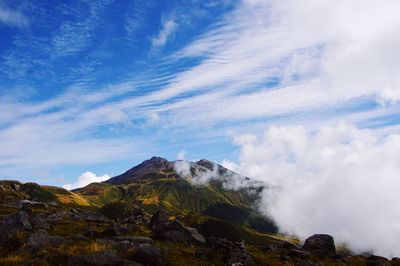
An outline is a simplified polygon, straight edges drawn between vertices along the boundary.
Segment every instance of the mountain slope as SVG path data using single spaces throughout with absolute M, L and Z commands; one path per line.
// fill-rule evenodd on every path
M 265 184 L 259 183 L 231 171 L 213 162 L 206 160 L 201 160 L 197 162 L 177 161 L 172 162 L 160 157 L 154 157 L 134 167 L 122 174 L 111 178 L 103 183 L 94 183 L 73 192 L 80 195 L 93 205 L 100 206 L 108 202 L 119 201 L 134 203 L 151 213 L 161 209 L 167 210 L 172 214 L 178 216 L 187 221 L 193 226 L 200 228 L 203 224 L 211 219 L 233 224 L 235 226 L 250 228 L 262 232 L 275 233 L 277 229 L 273 221 L 259 213 L 255 207 L 258 202 L 260 193 L 267 188 Z M 246 184 L 245 188 L 234 189 L 237 183 Z

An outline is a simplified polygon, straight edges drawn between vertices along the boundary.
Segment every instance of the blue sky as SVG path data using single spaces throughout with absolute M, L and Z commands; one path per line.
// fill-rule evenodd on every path
M 301 5 L 294 1 L 251 0 L 235 1 L 194 1 L 112 1 L 16 1 L 0 0 L 0 177 L 57 185 L 74 182 L 83 172 L 90 171 L 99 175 L 115 175 L 156 154 L 174 160 L 184 150 L 188 159 L 206 158 L 217 161 L 241 161 L 240 136 L 261 135 L 271 125 L 286 126 L 301 125 L 313 131 L 323 126 L 344 123 L 384 136 L 399 132 L 399 73 L 398 33 L 399 27 L 398 4 L 390 0 L 378 7 L 371 1 L 350 1 L 338 4 L 308 0 Z

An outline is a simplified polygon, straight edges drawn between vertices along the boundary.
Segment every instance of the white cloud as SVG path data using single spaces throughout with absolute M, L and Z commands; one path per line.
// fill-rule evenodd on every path
M 2 23 L 9 26 L 22 27 L 20 28 L 25 27 L 29 25 L 29 20 L 25 15 L 20 12 L 16 10 L 13 10 L 3 7 L 0 6 L 0 23 Z
M 186 151 L 182 150 L 178 153 L 177 157 L 179 161 L 180 160 L 185 160 L 186 155 Z
M 382 109 L 388 104 L 396 104 L 400 99 L 400 71 L 398 47 L 400 43 L 400 17 L 396 14 L 400 7 L 400 2 L 392 0 L 385 0 L 377 4 L 375 0 L 360 1 L 356 0 L 324 1 L 308 0 L 299 2 L 295 0 L 285 1 L 270 0 L 272 1 L 244 1 L 231 13 L 226 15 L 207 32 L 174 56 L 178 59 L 196 57 L 202 61 L 190 69 L 178 73 L 169 85 L 152 96 L 163 99 L 192 91 L 203 92 L 193 97 L 188 97 L 165 105 L 160 108 L 171 121 L 181 121 L 189 124 L 197 119 L 214 122 L 224 121 L 232 119 L 241 120 L 267 117 L 332 108 L 345 108 L 353 105 L 355 101 L 362 102 L 374 101 L 383 104 Z M 280 84 L 273 90 L 264 83 L 279 78 Z
M 154 47 L 160 47 L 165 45 L 168 41 L 171 36 L 173 36 L 173 35 L 177 28 L 177 23 L 173 20 L 175 19 L 166 19 L 166 20 L 162 22 L 162 27 L 159 32 L 157 36 L 151 39 L 152 45 Z
M 77 181 L 73 183 L 67 184 L 66 183 L 63 187 L 66 189 L 70 190 L 83 187 L 91 183 L 98 182 L 102 182 L 107 180 L 111 177 L 108 175 L 97 176 L 97 175 L 93 173 L 88 171 L 79 176 Z
M 268 190 L 263 196 L 261 208 L 275 219 L 283 232 L 297 235 L 303 238 L 316 233 L 325 233 L 332 234 L 338 242 L 343 242 L 356 251 L 373 251 L 378 254 L 389 256 L 400 254 L 400 249 L 397 243 L 400 233 L 398 222 L 400 218 L 400 193 L 400 134 L 381 136 L 368 129 L 361 129 L 343 124 L 337 126 L 323 127 L 316 130 L 310 130 L 300 126 L 272 126 L 260 137 L 239 137 L 235 140 L 240 149 L 239 164 L 227 161 L 225 165 L 241 173 L 278 186 L 278 189 Z

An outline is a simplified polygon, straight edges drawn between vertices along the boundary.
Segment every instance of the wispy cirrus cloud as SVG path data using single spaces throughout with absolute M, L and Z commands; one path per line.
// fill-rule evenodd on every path
M 11 9 L 4 6 L 3 7 L 0 3 L 0 23 L 8 26 L 15 27 L 23 28 L 28 26 L 29 25 L 29 21 L 28 17 L 21 12 L 20 11 Z
M 174 34 L 176 30 L 178 25 L 174 19 L 172 18 L 168 18 L 170 19 L 165 19 L 162 23 L 161 28 L 157 36 L 156 36 L 151 39 L 152 45 L 152 46 L 156 48 L 159 47 L 164 46 L 173 35 Z
M 175 75 L 168 86 L 157 92 L 153 96 L 160 99 L 191 93 L 191 97 L 182 97 L 178 100 L 158 107 L 158 111 L 170 117 L 167 121 L 184 121 L 185 117 L 196 118 L 200 121 L 220 122 L 230 120 L 240 120 L 269 118 L 314 110 L 346 108 L 362 103 L 382 103 L 397 104 L 400 84 L 398 77 L 400 72 L 396 56 L 391 56 L 395 51 L 395 46 L 400 40 L 395 33 L 399 30 L 400 22 L 394 11 L 399 8 L 398 3 L 386 0 L 376 15 L 376 7 L 373 1 L 360 2 L 349 1 L 332 4 L 325 2 L 318 3 L 310 0 L 299 5 L 296 1 L 283 2 L 275 1 L 243 1 L 233 12 L 226 15 L 210 30 L 183 49 L 175 54 L 176 59 L 197 59 L 201 62 Z M 311 14 L 308 10 L 318 10 Z M 171 119 L 175 116 L 182 119 Z

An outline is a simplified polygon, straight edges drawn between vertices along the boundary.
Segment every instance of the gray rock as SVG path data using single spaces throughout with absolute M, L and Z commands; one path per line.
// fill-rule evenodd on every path
M 77 234 L 70 236 L 69 239 L 75 241 L 83 241 L 88 239 L 87 237 L 81 234 Z
M 125 236 L 118 236 L 113 238 L 118 241 L 128 241 L 132 243 L 147 244 L 152 244 L 154 242 L 152 238 L 148 237 L 138 236 L 139 237 Z
M 297 258 L 304 259 L 310 258 L 311 254 L 308 252 L 297 249 L 289 249 L 287 253 L 289 257 L 293 258 Z
M 121 265 L 125 262 L 115 253 L 117 252 L 110 250 L 105 250 L 103 251 L 97 252 L 87 255 L 82 255 L 72 256 L 68 261 L 68 266 L 110 266 Z
M 3 230 L 31 230 L 32 226 L 30 222 L 29 217 L 27 213 L 23 211 L 19 211 L 21 212 L 14 213 L 7 216 L 0 222 L 0 228 L 1 226 Z
M 321 256 L 323 257 L 327 256 L 328 257 L 334 257 L 336 254 L 336 252 L 334 240 L 332 236 L 324 234 L 316 234 L 306 239 L 304 246 L 303 244 L 303 249 L 315 255 Z
M 205 240 L 203 236 L 199 234 L 195 228 L 185 227 L 177 221 L 173 221 L 171 222 L 166 224 L 159 230 L 155 232 L 155 236 L 160 239 L 166 240 L 177 243 L 196 244 L 204 244 Z
M 283 242 L 279 244 L 279 248 L 282 249 L 296 249 L 300 248 L 296 245 L 287 241 L 283 241 Z
M 48 204 L 43 202 L 34 201 L 30 200 L 23 200 L 21 201 L 22 205 L 22 208 L 35 208 L 48 209 Z
M 3 204 L 2 203 L 2 207 L 9 208 L 18 209 L 19 211 L 22 207 L 22 202 L 21 200 L 17 200 L 15 201 L 10 201 Z
M 49 236 L 47 232 L 43 230 L 39 230 L 39 231 L 30 235 L 28 239 L 28 245 L 38 248 L 38 247 L 47 246 L 58 247 L 69 242 L 62 237 L 58 236 Z
M 30 220 L 31 220 L 32 227 L 35 229 L 49 229 L 50 227 L 50 226 L 47 221 L 43 216 L 39 215 L 36 215 L 32 216 Z
M 161 211 L 156 212 L 152 217 L 149 225 L 152 231 L 158 231 L 160 230 L 169 222 L 169 218 L 170 216 L 168 212 L 164 210 L 159 210 Z
M 144 244 L 139 247 L 134 256 L 134 260 L 144 265 L 153 266 L 163 266 L 165 265 L 162 259 L 162 253 L 160 248 L 147 244 Z
M 230 252 L 229 258 L 227 264 L 227 265 L 234 266 L 240 266 L 253 265 L 254 263 L 253 259 L 252 258 L 247 251 L 244 241 L 241 242 L 235 242 Z
M 232 248 L 233 246 L 233 242 L 230 241 L 222 238 L 216 237 L 208 237 L 206 241 L 208 247 L 218 250 L 223 251 L 229 252 Z

